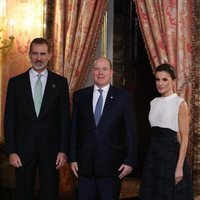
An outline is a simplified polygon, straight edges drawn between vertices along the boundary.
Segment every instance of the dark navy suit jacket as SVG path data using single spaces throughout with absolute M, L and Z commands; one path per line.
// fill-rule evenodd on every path
M 44 93 L 40 112 L 38 117 L 36 116 L 32 94 L 29 75 L 29 71 L 22 74 L 10 79 L 8 85 L 5 112 L 5 122 L 4 124 L 6 149 L 8 154 L 15 153 L 19 154 L 23 165 L 28 164 L 32 159 L 37 158 L 44 163 L 48 164 L 55 165 L 56 159 L 58 152 L 67 152 L 67 141 L 68 143 L 70 121 L 68 84 L 65 78 L 49 71 L 46 86 Z
M 74 94 L 73 101 L 72 127 L 70 143 L 70 162 L 78 161 L 79 173 L 80 175 L 113 176 L 118 175 L 118 169 L 122 163 L 135 167 L 136 163 L 136 157 L 137 151 L 136 142 L 137 144 L 136 135 L 136 127 L 133 109 L 133 103 L 128 93 L 120 89 L 110 86 L 104 107 L 104 109 L 97 127 L 95 124 L 92 100 L 93 102 L 93 86 L 78 91 Z

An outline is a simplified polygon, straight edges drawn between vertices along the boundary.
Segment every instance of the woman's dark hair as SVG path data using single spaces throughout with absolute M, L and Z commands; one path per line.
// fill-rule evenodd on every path
M 175 68 L 171 65 L 167 63 L 163 63 L 165 64 L 162 64 L 157 67 L 156 66 L 155 73 L 164 71 L 168 73 L 169 73 L 170 77 L 171 75 L 172 80 L 175 80 L 176 78 L 176 72 Z

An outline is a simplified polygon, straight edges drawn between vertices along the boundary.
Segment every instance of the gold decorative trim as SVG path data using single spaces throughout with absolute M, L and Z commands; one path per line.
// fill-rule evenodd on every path
M 192 18 L 193 16 L 192 23 L 192 57 L 193 63 L 192 63 L 194 71 L 194 77 L 192 80 L 192 89 L 191 108 L 192 106 L 191 113 L 191 130 L 193 137 L 193 147 L 192 151 L 193 155 L 192 169 L 193 181 L 194 194 L 196 196 L 200 195 L 200 62 L 199 58 L 200 54 L 200 34 L 199 36 L 200 28 L 200 17 L 199 13 L 200 9 L 200 0 L 195 0 L 193 1 L 192 12 Z
M 102 42 L 100 43 L 102 44 L 101 55 L 104 57 L 108 56 L 107 55 L 107 12 L 106 10 L 104 17 L 103 25 L 102 30 L 102 35 L 101 40 Z

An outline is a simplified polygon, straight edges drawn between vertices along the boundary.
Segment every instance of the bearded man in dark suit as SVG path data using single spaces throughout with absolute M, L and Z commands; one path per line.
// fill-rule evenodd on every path
M 49 43 L 43 38 L 35 38 L 30 45 L 29 57 L 33 66 L 28 71 L 10 79 L 8 85 L 5 110 L 4 124 L 6 149 L 9 156 L 9 163 L 16 168 L 16 200 L 32 200 L 34 195 L 34 189 L 36 172 L 38 170 L 40 186 L 40 199 L 51 200 L 57 199 L 58 195 L 58 170 L 63 166 L 66 161 L 67 146 L 70 122 L 68 82 L 65 78 L 52 72 L 47 69 L 48 63 L 52 56 Z
M 113 87 L 110 83 L 112 77 L 113 71 L 111 63 L 107 58 L 99 58 L 94 62 L 93 69 L 93 73 L 94 85 L 75 92 L 73 99 L 73 105 L 72 124 L 70 144 L 70 151 L 69 155 L 71 164 L 71 168 L 73 172 L 78 179 L 78 192 L 80 200 L 118 200 L 119 196 L 122 178 L 131 173 L 136 164 L 136 127 L 133 109 L 133 103 L 130 97 L 126 91 Z

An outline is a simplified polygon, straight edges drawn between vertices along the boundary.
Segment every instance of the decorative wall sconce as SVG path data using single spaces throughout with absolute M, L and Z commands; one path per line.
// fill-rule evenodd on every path
M 6 0 L 0 0 L 0 49 L 1 53 L 6 53 L 11 47 L 13 43 L 14 39 L 13 32 L 14 22 L 11 18 L 10 23 L 10 31 L 9 35 L 11 35 L 7 38 L 4 38 L 4 33 L 6 29 L 7 24 L 6 7 Z

